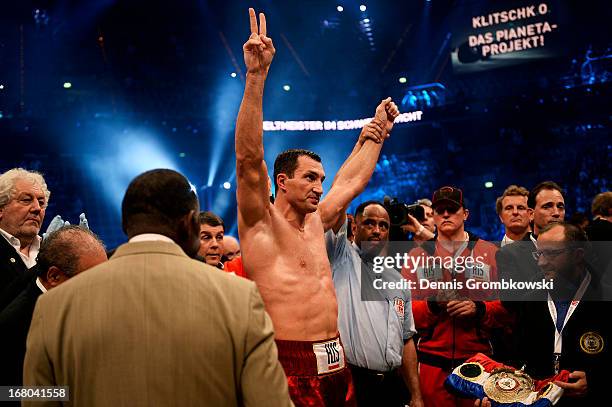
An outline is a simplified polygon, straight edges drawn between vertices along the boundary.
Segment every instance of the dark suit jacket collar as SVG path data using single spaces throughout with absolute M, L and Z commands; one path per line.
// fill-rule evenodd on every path
M 112 257 L 113 259 L 131 255 L 150 253 L 156 253 L 174 255 L 182 257 L 188 257 L 177 243 L 161 241 L 143 241 L 141 242 L 126 243 L 118 247 Z
M 13 246 L 8 242 L 4 236 L 0 235 L 0 253 L 2 253 L 6 255 L 12 255 L 16 256 L 21 262 L 21 258 Z
M 0 265 L 5 265 L 7 262 L 11 268 L 19 270 L 20 269 L 27 270 L 28 268 L 19 254 L 13 246 L 2 236 L 0 236 Z M 9 261 L 12 257 L 16 261 Z

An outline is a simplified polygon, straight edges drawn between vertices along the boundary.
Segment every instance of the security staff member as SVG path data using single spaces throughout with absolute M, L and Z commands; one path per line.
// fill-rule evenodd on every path
M 418 379 L 416 353 L 413 337 L 415 331 L 409 290 L 373 290 L 373 280 L 380 277 L 385 281 L 399 281 L 402 275 L 396 270 L 386 269 L 381 273 L 374 273 L 370 265 L 362 275 L 362 261 L 369 263 L 372 257 L 384 255 L 387 243 L 390 223 L 388 213 L 379 202 L 369 201 L 359 205 L 355 213 L 355 221 L 353 225 L 354 244 L 347 239 L 347 223 L 343 217 L 336 227 L 326 233 L 326 241 L 338 303 L 338 324 L 348 364 L 351 369 L 358 406 L 404 406 L 411 399 L 411 406 L 423 406 Z M 369 291 L 370 301 L 362 301 L 362 288 Z M 402 377 L 411 393 L 407 394 Z

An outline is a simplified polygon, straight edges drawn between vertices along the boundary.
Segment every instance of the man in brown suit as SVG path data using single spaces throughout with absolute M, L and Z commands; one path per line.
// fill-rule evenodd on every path
M 122 203 L 122 224 L 130 242 L 118 248 L 109 261 L 75 277 L 40 297 L 36 306 L 28 338 L 24 372 L 24 385 L 67 385 L 70 389 L 70 405 L 91 407 L 100 406 L 233 406 L 290 405 L 286 379 L 278 360 L 272 324 L 254 283 L 230 275 L 188 257 L 196 255 L 199 245 L 199 207 L 196 196 L 183 176 L 173 170 L 153 170 L 141 174 L 130 183 Z

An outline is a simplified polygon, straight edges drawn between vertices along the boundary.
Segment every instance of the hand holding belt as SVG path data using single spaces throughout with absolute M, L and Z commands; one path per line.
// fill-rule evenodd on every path
M 477 354 L 453 370 L 444 383 L 453 392 L 465 397 L 481 399 L 486 396 L 491 400 L 493 406 L 515 405 L 519 403 L 528 406 L 537 402 L 540 405 L 551 406 L 557 403 L 563 394 L 563 389 L 552 382 L 556 380 L 563 381 L 569 381 L 569 372 L 565 370 L 553 377 L 543 380 L 534 380 L 521 369 L 517 370 L 513 368 L 494 361 L 483 354 Z

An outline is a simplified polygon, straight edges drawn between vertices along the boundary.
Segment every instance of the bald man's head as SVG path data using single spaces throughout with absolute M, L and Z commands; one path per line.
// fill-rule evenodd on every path
M 77 274 L 95 266 L 107 260 L 105 248 L 103 244 L 96 235 L 89 230 L 74 225 L 63 227 L 47 236 L 41 245 L 37 259 L 38 276 L 45 287 L 51 289 Z
M 240 247 L 239 243 L 237 239 L 233 237 L 228 235 L 224 235 L 223 239 L 224 249 L 224 255 L 228 260 L 232 260 L 236 257 L 240 257 L 241 253 L 240 251 Z

